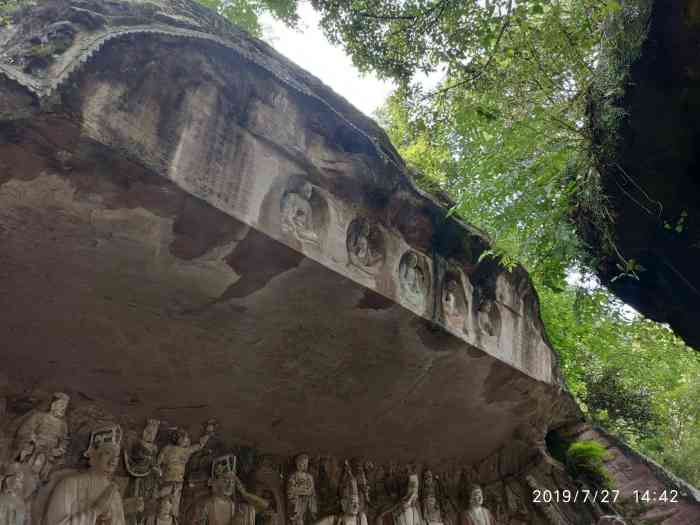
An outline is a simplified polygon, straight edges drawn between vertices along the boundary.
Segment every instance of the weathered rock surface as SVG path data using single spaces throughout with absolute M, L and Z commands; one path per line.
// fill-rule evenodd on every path
M 592 100 L 590 116 L 599 144 L 614 143 L 614 151 L 599 152 L 598 161 L 604 193 L 609 197 L 609 209 L 614 219 L 609 223 L 616 248 L 605 245 L 604 236 L 591 213 L 578 216 L 579 231 L 600 262 L 598 273 L 602 280 L 623 300 L 654 320 L 667 323 L 691 346 L 700 350 L 700 277 L 696 269 L 700 250 L 700 176 L 697 169 L 700 156 L 700 62 L 696 50 L 700 42 L 700 4 L 695 1 L 653 1 L 648 34 L 640 55 L 632 65 L 623 96 L 614 102 L 627 114 L 617 135 L 604 121 L 604 97 Z M 633 262 L 634 275 L 625 276 L 627 268 L 616 252 Z M 632 16 L 627 23 L 638 24 L 638 20 Z
M 293 454 L 309 451 L 324 511 L 334 512 L 344 459 L 359 458 L 379 502 L 366 509 L 372 520 L 402 497 L 407 474 L 433 469 L 443 486 L 440 500 L 446 523 L 459 522 L 465 487 L 479 482 L 499 524 L 587 524 L 612 508 L 585 503 L 533 504 L 532 491 L 577 486 L 544 449 L 547 431 L 581 421 L 580 411 L 563 389 L 557 363 L 544 333 L 535 292 L 523 268 L 508 272 L 481 256 L 489 243 L 479 231 L 449 217 L 440 202 L 415 188 L 402 161 L 379 128 L 317 80 L 197 4 L 184 1 L 142 3 L 51 0 L 21 12 L 0 33 L 0 280 L 3 409 L 6 459 L 11 460 L 23 422 L 57 390 L 72 395 L 68 419 L 73 444 L 52 461 L 58 466 L 77 467 L 90 435 L 100 425 L 118 423 L 128 438 L 135 440 L 146 418 L 157 417 L 165 429 L 186 428 L 196 437 L 204 420 L 218 420 L 207 454 L 190 464 L 184 480 L 167 482 L 189 502 L 204 492 L 215 455 L 235 451 L 251 484 L 260 466 L 277 503 L 268 518 L 281 525 L 290 512 L 280 480 L 289 477 Z M 34 513 L 46 502 L 51 481 L 43 478 Z M 131 483 L 125 474 L 121 487 L 126 501 Z M 166 447 L 167 431 L 160 432 L 157 447 Z M 25 462 L 40 454 L 25 450 Z

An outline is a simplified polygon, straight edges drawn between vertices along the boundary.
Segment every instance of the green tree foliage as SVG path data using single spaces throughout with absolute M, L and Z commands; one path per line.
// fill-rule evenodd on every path
M 202 4 L 223 16 L 236 25 L 246 30 L 253 35 L 258 37 L 262 36 L 262 27 L 260 23 L 260 18 L 263 13 L 267 13 L 293 27 L 298 24 L 297 0 L 197 0 Z
M 595 441 L 579 441 L 571 444 L 566 453 L 566 465 L 572 476 L 587 482 L 594 486 L 606 488 L 610 489 L 614 488 L 611 476 L 605 467 L 604 462 L 608 455 L 607 451 L 602 445 Z
M 573 271 L 584 272 L 591 265 L 572 225 L 572 197 L 602 224 L 612 220 L 593 168 L 593 149 L 608 146 L 593 142 L 594 130 L 587 124 L 586 107 L 591 93 L 605 101 L 599 124 L 613 131 L 624 115 L 615 105 L 629 66 L 644 39 L 650 2 L 646 0 L 605 0 L 380 0 L 312 0 L 328 36 L 346 49 L 360 69 L 398 80 L 400 87 L 380 112 L 380 121 L 408 163 L 423 173 L 418 182 L 428 189 L 446 190 L 456 202 L 455 212 L 489 232 L 495 241 L 494 253 L 507 266 L 519 261 L 528 268 L 540 292 L 545 327 L 562 360 L 563 371 L 571 390 L 592 419 L 692 481 L 700 484 L 696 465 L 700 465 L 700 412 L 697 398 L 700 381 L 700 357 L 676 338 L 668 328 L 639 317 L 598 286 L 582 289 L 566 284 Z M 640 269 L 618 252 L 622 278 L 631 278 Z M 423 74 L 442 74 L 438 87 L 427 89 L 415 80 Z M 606 248 L 616 250 L 612 236 Z
M 692 483 L 700 484 L 700 363 L 700 354 L 688 347 L 667 327 L 643 318 L 623 305 L 602 288 L 583 290 L 570 286 L 560 293 L 540 286 L 542 314 L 551 342 L 560 355 L 562 370 L 572 392 L 591 419 L 666 466 Z

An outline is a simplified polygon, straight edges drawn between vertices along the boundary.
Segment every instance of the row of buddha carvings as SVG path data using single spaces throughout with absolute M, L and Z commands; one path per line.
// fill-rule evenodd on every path
M 481 332 L 493 336 L 499 335 L 501 322 L 498 309 L 493 300 L 485 300 L 485 296 L 474 297 L 472 288 L 462 271 L 452 267 L 443 277 L 438 295 L 442 318 L 447 326 L 459 332 L 469 332 L 468 317 L 473 307 L 478 328 Z M 281 229 L 283 233 L 301 244 L 318 246 L 322 239 L 325 220 L 319 217 L 327 214 L 327 207 L 319 189 L 307 181 L 292 182 L 283 195 L 281 203 Z M 383 268 L 386 259 L 387 243 L 385 230 L 378 222 L 366 217 L 361 216 L 353 219 L 347 226 L 346 243 L 348 266 L 368 275 L 376 275 Z M 432 273 L 430 258 L 410 248 L 401 255 L 396 271 L 401 297 L 416 310 L 425 311 L 429 304 L 431 295 Z
M 495 525 L 494 517 L 483 505 L 483 492 L 478 485 L 471 483 L 461 506 L 448 497 L 439 477 L 426 468 L 377 467 L 369 461 L 314 458 L 312 469 L 309 455 L 301 453 L 291 458 L 258 455 L 244 447 L 227 451 L 214 420 L 204 422 L 200 438 L 194 444 L 185 430 L 176 427 L 164 428 L 164 421 L 149 419 L 140 430 L 125 432 L 121 426 L 100 413 L 84 411 L 78 419 L 80 428 L 75 437 L 70 431 L 67 415 L 71 398 L 66 393 L 55 393 L 44 407 L 34 407 L 22 414 L 3 418 L 0 508 L 0 525 L 370 525 Z

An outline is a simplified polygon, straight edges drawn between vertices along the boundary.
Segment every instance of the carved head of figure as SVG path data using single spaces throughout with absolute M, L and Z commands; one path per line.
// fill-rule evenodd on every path
M 188 432 L 182 429 L 177 429 L 174 434 L 174 443 L 178 446 L 182 447 L 186 447 L 190 446 L 191 442 Z
M 230 473 L 227 472 L 216 475 L 210 479 L 209 484 L 213 495 L 219 497 L 230 497 L 233 495 L 235 487 L 235 477 Z
M 172 500 L 170 496 L 166 496 L 161 498 L 159 502 L 158 511 L 158 517 L 162 519 L 170 517 L 172 514 L 173 504 Z
M 2 492 L 12 494 L 21 494 L 23 489 L 24 481 L 24 473 L 20 470 L 15 470 L 6 475 L 2 483 Z
M 91 469 L 95 472 L 109 477 L 113 475 L 119 464 L 119 458 L 120 448 L 118 445 L 111 443 L 102 443 L 87 451 Z
M 306 454 L 298 454 L 295 459 L 295 464 L 298 472 L 307 472 L 309 464 L 309 456 Z
M 144 441 L 148 443 L 152 443 L 155 441 L 159 429 L 160 421 L 155 419 L 148 419 L 143 431 L 142 436 Z
M 60 418 L 64 418 L 69 402 L 70 398 L 67 394 L 58 392 L 53 394 L 53 399 L 50 406 L 50 411 L 53 416 Z
M 313 191 L 313 186 L 309 182 L 305 182 L 302 187 L 301 190 L 301 194 L 307 201 L 311 199 Z
M 470 489 L 469 494 L 469 507 L 474 508 L 481 507 L 483 503 L 483 492 L 480 486 L 476 485 Z
M 105 427 L 94 430 L 91 434 L 89 448 L 84 454 L 89 460 L 91 470 L 99 474 L 110 477 L 115 471 L 118 466 L 120 453 L 122 434 L 121 426 L 115 425 L 110 425 Z

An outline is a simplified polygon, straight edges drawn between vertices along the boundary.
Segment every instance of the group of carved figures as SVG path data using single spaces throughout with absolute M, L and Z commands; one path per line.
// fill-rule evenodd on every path
M 283 193 L 280 207 L 282 232 L 295 239 L 303 245 L 319 245 L 321 237 L 320 232 L 321 198 L 313 185 L 306 181 L 298 181 Z M 348 265 L 368 275 L 376 274 L 382 267 L 386 257 L 383 229 L 375 222 L 366 217 L 357 217 L 348 225 L 346 244 Z M 430 265 L 426 257 L 415 251 L 407 250 L 400 259 L 397 271 L 397 277 L 402 297 L 415 308 L 423 310 L 427 307 L 431 288 Z M 440 292 L 442 312 L 446 325 L 455 330 L 467 332 L 466 319 L 469 309 L 467 297 L 461 282 L 463 278 L 458 276 L 459 271 L 453 271 L 445 278 Z M 474 305 L 477 309 L 476 319 L 481 332 L 491 336 L 498 335 L 500 328 L 499 312 L 493 301 L 479 301 Z
M 256 516 L 267 513 L 276 503 L 247 489 L 237 475 L 237 457 L 230 453 L 211 460 L 208 483 L 210 494 L 194 501 L 181 514 L 182 496 L 188 464 L 193 455 L 204 448 L 215 431 L 215 422 L 207 421 L 202 437 L 193 445 L 187 432 L 178 429 L 173 434 L 172 442 L 159 449 L 156 440 L 161 422 L 154 419 L 148 420 L 140 437 L 122 450 L 123 432 L 117 424 L 104 425 L 91 431 L 88 447 L 84 454 L 90 466 L 83 470 L 60 469 L 69 447 L 69 435 L 66 414 L 70 399 L 65 393 L 55 393 L 47 411 L 36 410 L 23 417 L 13 437 L 8 460 L 0 472 L 0 525 L 84 525 L 176 525 L 182 521 L 190 525 L 256 525 Z M 317 493 L 314 478 L 309 471 L 309 455 L 301 454 L 295 458 L 295 470 L 287 476 L 285 496 L 286 520 L 290 525 L 369 525 L 365 511 L 370 501 L 369 487 L 363 469 L 345 462 L 339 488 L 340 512 L 318 519 Z M 419 497 L 419 475 L 410 473 L 405 493 L 399 501 L 377 514 L 376 525 L 444 525 L 432 474 L 427 470 L 423 477 L 424 485 Z M 476 485 L 470 492 L 470 504 L 463 512 L 462 525 L 494 525 L 493 516 L 482 506 L 483 494 Z M 122 459 L 130 480 L 125 490 L 119 489 L 113 477 Z M 37 511 L 33 503 L 41 489 L 45 492 L 44 507 Z

